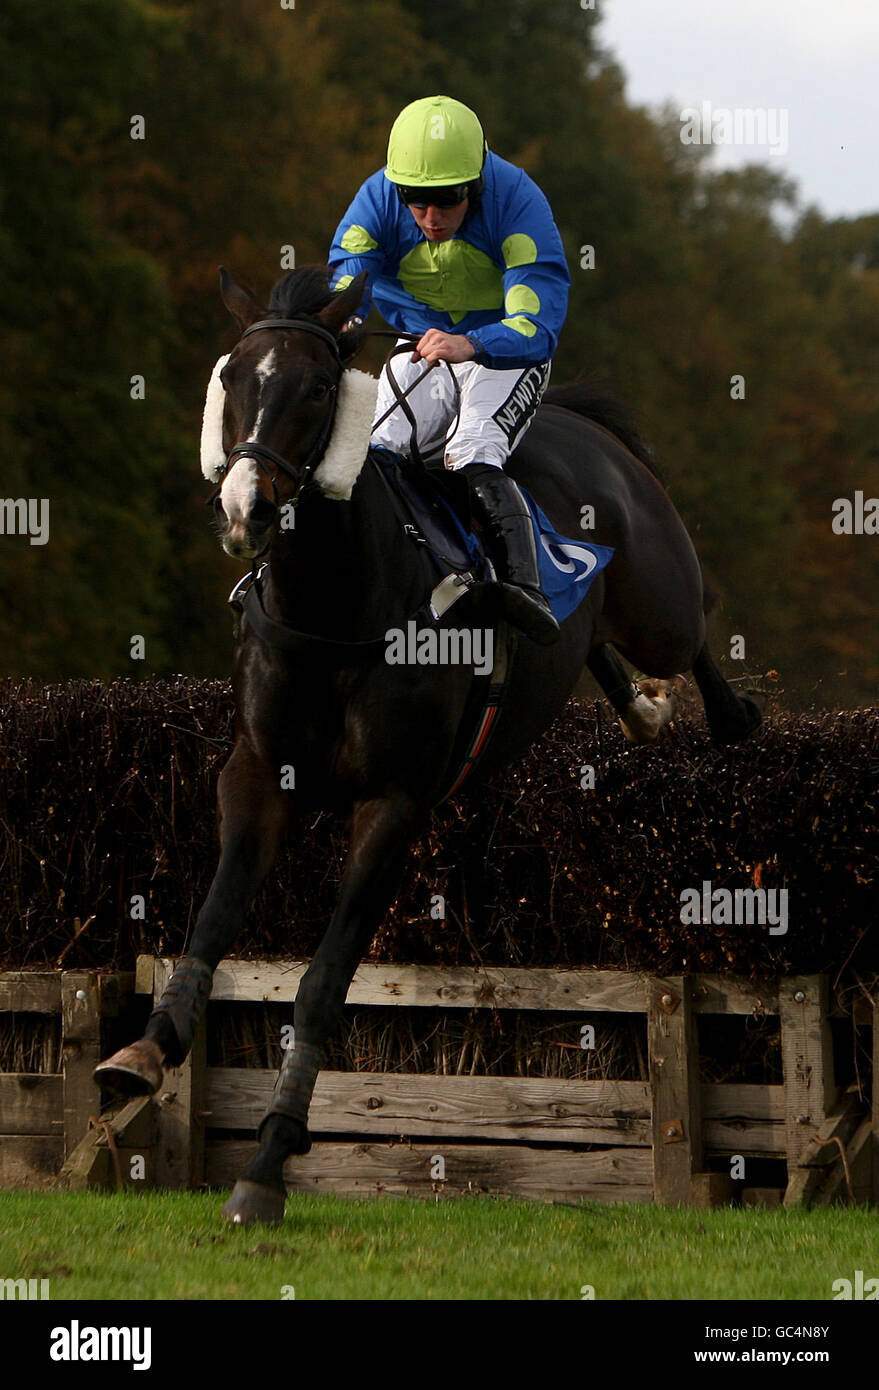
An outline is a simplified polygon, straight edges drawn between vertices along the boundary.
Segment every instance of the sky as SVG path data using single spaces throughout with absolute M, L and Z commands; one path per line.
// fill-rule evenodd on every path
M 624 69 L 628 102 L 655 108 L 670 100 L 677 109 L 697 108 L 700 117 L 688 127 L 694 135 L 721 134 L 726 121 L 735 137 L 735 111 L 764 112 L 766 142 L 762 147 L 742 141 L 748 126 L 739 126 L 740 144 L 715 143 L 713 167 L 733 167 L 756 160 L 780 170 L 797 182 L 800 206 L 816 205 L 827 218 L 879 212 L 879 0 L 596 0 L 600 18 L 599 41 Z

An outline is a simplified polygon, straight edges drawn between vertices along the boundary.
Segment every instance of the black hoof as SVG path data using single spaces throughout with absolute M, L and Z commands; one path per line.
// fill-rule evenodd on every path
M 712 742 L 718 746 L 724 746 L 744 741 L 762 724 L 766 698 L 756 691 L 748 695 L 738 696 L 739 709 L 736 717 L 727 720 L 722 724 L 711 727 Z
M 231 1223 L 244 1225 L 261 1224 L 277 1225 L 283 1221 L 285 1205 L 285 1195 L 277 1191 L 247 1179 L 239 1179 L 222 1211 L 223 1218 Z

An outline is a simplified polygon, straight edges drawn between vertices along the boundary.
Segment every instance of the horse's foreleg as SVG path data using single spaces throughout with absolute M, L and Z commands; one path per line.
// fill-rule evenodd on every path
M 677 707 L 677 698 L 674 681 L 647 679 L 635 682 L 629 678 L 619 657 L 610 644 L 602 643 L 592 648 L 587 659 L 587 666 L 602 688 L 619 717 L 623 731 L 631 743 L 652 743 L 674 717 Z
M 421 811 L 409 797 L 374 799 L 360 804 L 352 816 L 350 846 L 337 905 L 326 933 L 298 989 L 294 1014 L 294 1047 L 286 1052 L 268 1110 L 259 1128 L 260 1151 L 234 1189 L 222 1213 L 226 1219 L 238 1223 L 281 1221 L 286 1193 L 282 1168 L 288 1155 L 306 1153 L 312 1147 L 307 1127 L 308 1111 L 318 1071 L 323 1064 L 325 1043 L 340 1019 L 352 977 L 395 893 L 405 856 L 424 820 Z
M 218 799 L 221 858 L 212 885 L 197 920 L 191 946 L 174 971 L 166 989 L 149 1020 L 143 1038 L 96 1067 L 95 1082 L 124 1094 L 154 1094 L 161 1084 L 164 1064 L 179 1065 L 188 1053 L 209 998 L 213 972 L 234 941 L 252 899 L 275 858 L 287 818 L 290 793 L 281 789 L 279 776 L 258 759 L 244 740 L 240 740 L 219 778 Z
M 728 684 L 708 651 L 707 646 L 703 646 L 693 666 L 692 670 L 702 696 L 712 741 L 716 744 L 723 745 L 743 741 L 761 724 L 763 715 L 757 696 L 738 696 Z

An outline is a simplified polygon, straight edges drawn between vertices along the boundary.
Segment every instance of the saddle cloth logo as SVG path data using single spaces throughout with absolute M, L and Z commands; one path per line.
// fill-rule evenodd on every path
M 557 621 L 561 622 L 573 612 L 585 596 L 595 578 L 613 557 L 614 549 L 594 542 L 566 537 L 555 531 L 545 514 L 524 487 L 519 484 L 520 490 L 530 509 L 535 538 L 541 587 Z

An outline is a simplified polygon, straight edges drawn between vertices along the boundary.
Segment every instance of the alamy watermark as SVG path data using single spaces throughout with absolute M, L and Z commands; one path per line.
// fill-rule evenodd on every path
M 385 661 L 392 665 L 471 665 L 478 675 L 490 675 L 493 669 L 493 629 L 418 628 L 414 619 L 409 619 L 405 631 L 401 628 L 388 629 L 385 635 L 386 646 Z
M 8 535 L 29 536 L 31 545 L 45 545 L 49 539 L 49 520 L 50 500 L 46 498 L 1 498 L 0 503 L 0 535 Z
M 833 518 L 831 529 L 834 534 L 849 535 L 879 535 L 879 497 L 866 497 L 862 490 L 855 490 L 853 498 L 842 497 L 834 500 L 832 504 Z
M 756 887 L 731 890 L 723 888 L 713 889 L 710 880 L 702 882 L 701 888 L 685 888 L 680 893 L 680 920 L 682 924 L 692 925 L 703 924 L 769 925 L 769 936 L 786 935 L 788 928 L 788 890 Z
M 704 100 L 699 107 L 684 107 L 680 113 L 681 128 L 680 141 L 685 144 L 741 145 L 766 147 L 771 154 L 782 155 L 788 153 L 788 137 L 789 115 L 787 108 L 739 108 L 713 107 L 710 101 Z
M 54 1361 L 131 1361 L 133 1370 L 148 1370 L 151 1365 L 151 1327 L 109 1327 L 81 1326 L 78 1320 L 72 1320 L 68 1326 L 58 1326 L 51 1330 L 50 1358 Z
M 50 1282 L 48 1278 L 0 1278 L 0 1300 L 11 1301 L 25 1301 L 48 1300 L 50 1296 L 49 1288 Z
M 879 1301 L 879 1278 L 865 1278 L 863 1270 L 855 1269 L 853 1280 L 844 1277 L 836 1279 L 832 1285 L 833 1301 Z

